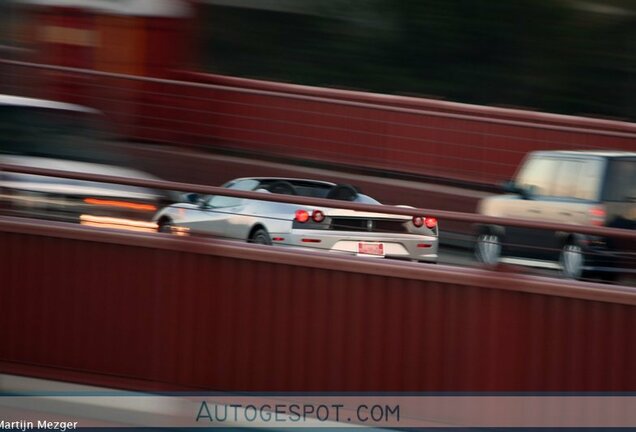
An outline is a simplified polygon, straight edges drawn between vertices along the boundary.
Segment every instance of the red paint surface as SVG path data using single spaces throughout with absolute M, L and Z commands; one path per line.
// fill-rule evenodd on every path
M 439 391 L 635 391 L 636 383 L 634 336 L 636 329 L 635 293 L 592 284 L 572 283 L 470 269 L 449 270 L 443 266 L 414 266 L 402 263 L 349 261 L 317 254 L 309 259 L 282 249 L 173 238 L 162 235 L 115 234 L 78 227 L 0 222 L 0 297 L 5 307 L 0 317 L 0 372 L 19 373 L 107 386 L 143 389 L 177 389 L 191 388 L 233 391 Z
M 511 177 L 522 158 L 528 151 L 553 149 L 572 150 L 607 149 L 636 151 L 636 128 L 634 124 L 576 118 L 499 110 L 491 115 L 488 107 L 473 107 L 469 110 L 457 104 L 455 112 L 436 110 L 424 100 L 419 108 L 384 104 L 382 95 L 373 103 L 352 102 L 345 97 L 315 100 L 315 96 L 307 97 L 287 92 L 271 95 L 224 89 L 148 84 L 143 87 L 138 114 L 139 124 L 133 135 L 141 139 L 214 149 L 220 147 L 297 159 L 313 160 L 335 164 L 493 184 Z

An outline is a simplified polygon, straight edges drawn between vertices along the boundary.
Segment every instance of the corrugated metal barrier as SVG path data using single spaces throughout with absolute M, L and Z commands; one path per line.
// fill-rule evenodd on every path
M 335 257 L 320 253 L 301 254 L 286 249 L 191 238 L 101 230 L 80 226 L 4 218 L 0 220 L 0 371 L 99 385 L 139 389 L 286 390 L 374 391 L 487 390 L 515 391 L 635 390 L 636 290 L 625 288 L 463 268 Z

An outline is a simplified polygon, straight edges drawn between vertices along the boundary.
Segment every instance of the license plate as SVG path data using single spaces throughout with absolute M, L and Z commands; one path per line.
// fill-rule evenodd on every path
M 360 242 L 358 245 L 358 255 L 364 255 L 379 256 L 384 257 L 384 247 L 383 243 L 367 243 Z

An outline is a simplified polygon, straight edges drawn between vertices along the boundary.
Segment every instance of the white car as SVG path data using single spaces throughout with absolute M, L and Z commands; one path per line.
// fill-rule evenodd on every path
M 326 251 L 368 256 L 392 258 L 435 263 L 438 258 L 438 226 L 437 219 L 423 215 L 416 217 L 311 206 L 220 196 L 209 196 L 201 198 L 193 195 L 192 202 L 174 204 L 165 208 L 154 217 L 161 231 L 181 235 L 202 233 L 230 239 L 263 244 L 270 244 L 317 249 Z M 230 189 L 268 193 L 278 193 L 308 197 L 324 198 L 379 205 L 378 201 L 357 191 L 354 187 L 316 180 L 285 178 L 240 178 L 227 183 L 223 186 Z

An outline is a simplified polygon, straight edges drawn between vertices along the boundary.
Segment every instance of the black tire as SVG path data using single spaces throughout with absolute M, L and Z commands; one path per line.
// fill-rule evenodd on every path
M 255 230 L 252 234 L 249 241 L 251 243 L 257 244 L 272 245 L 272 241 L 266 229 L 262 228 L 258 228 L 260 229 Z
M 172 220 L 167 218 L 162 218 L 158 223 L 158 232 L 172 234 L 172 228 L 173 224 Z

